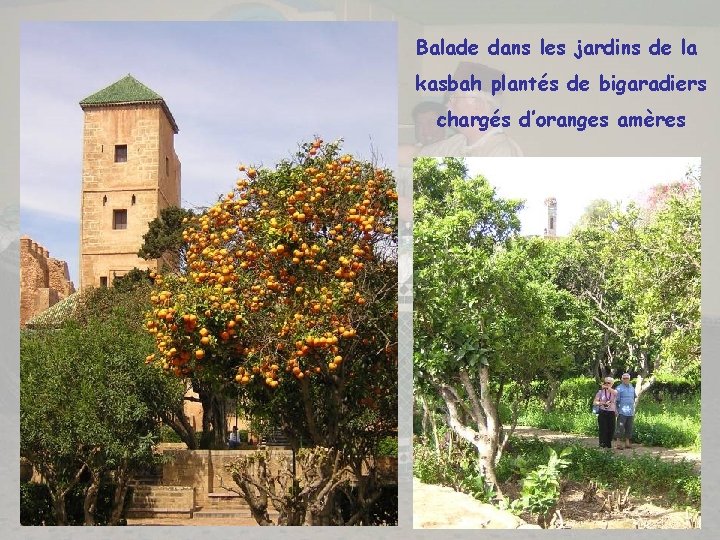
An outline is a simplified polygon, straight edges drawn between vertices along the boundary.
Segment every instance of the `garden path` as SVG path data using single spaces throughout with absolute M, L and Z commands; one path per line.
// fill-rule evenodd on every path
M 674 461 L 686 460 L 693 463 L 695 470 L 700 474 L 701 462 L 701 453 L 680 449 L 672 449 L 660 447 L 633 444 L 632 449 L 617 450 L 615 449 L 611 450 L 619 456 L 625 456 L 629 457 L 635 454 L 656 456 L 663 460 Z M 520 437 L 537 437 L 541 440 L 549 442 L 563 442 L 582 445 L 588 447 L 598 447 L 598 437 L 593 437 L 570 433 L 554 431 L 526 426 L 517 426 L 513 435 Z M 509 425 L 504 427 L 509 430 Z

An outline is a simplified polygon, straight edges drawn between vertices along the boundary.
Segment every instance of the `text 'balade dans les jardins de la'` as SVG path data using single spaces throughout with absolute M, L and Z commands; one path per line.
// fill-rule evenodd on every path
M 450 106 L 452 102 L 447 96 L 482 92 L 494 98 L 500 94 L 541 94 L 565 92 L 575 96 L 592 92 L 608 95 L 622 96 L 632 94 L 654 95 L 671 93 L 695 96 L 708 90 L 707 79 L 687 78 L 666 71 L 653 78 L 622 78 L 611 72 L 598 72 L 594 79 L 586 79 L 577 74 L 560 79 L 547 72 L 519 78 L 509 77 L 499 69 L 491 68 L 479 62 L 501 61 L 505 57 L 534 56 L 538 58 L 563 57 L 569 62 L 581 63 L 588 58 L 608 57 L 619 63 L 625 58 L 642 56 L 659 57 L 680 56 L 690 58 L 700 54 L 697 44 L 683 37 L 676 43 L 670 43 L 660 38 L 645 43 L 627 42 L 614 37 L 602 42 L 589 42 L 579 39 L 573 44 L 557 42 L 542 38 L 536 43 L 510 43 L 497 38 L 481 45 L 466 38 L 459 41 L 445 40 L 433 41 L 422 38 L 416 39 L 416 55 L 424 57 L 456 57 L 466 68 L 437 78 L 428 78 L 415 73 L 415 90 L 426 95 L 436 93 L 444 95 L 447 111 L 436 118 L 438 127 L 476 127 L 481 131 L 515 125 L 523 128 L 538 127 L 572 128 L 581 131 L 592 128 L 603 128 L 613 125 L 623 128 L 683 128 L 689 123 L 685 114 L 660 114 L 650 103 L 636 114 L 613 116 L 609 114 L 546 114 L 531 107 L 514 119 L 499 108 L 477 114 L 456 114 Z M 472 60 L 477 68 L 466 69 L 470 65 L 466 60 Z

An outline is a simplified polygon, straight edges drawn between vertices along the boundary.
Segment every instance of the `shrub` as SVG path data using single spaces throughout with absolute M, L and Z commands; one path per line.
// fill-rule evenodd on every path
M 656 374 L 655 381 L 648 391 L 654 398 L 662 400 L 668 397 L 676 397 L 694 393 L 700 391 L 700 381 L 690 378 L 668 373 L 661 373 Z
M 446 469 L 447 464 L 442 458 L 442 454 L 439 456 L 436 451 L 424 444 L 415 444 L 413 450 L 413 475 L 425 484 L 448 485 L 448 475 Z
M 398 441 L 397 437 L 388 436 L 380 440 L 378 447 L 378 455 L 380 456 L 397 457 L 398 453 Z
M 20 524 L 33 526 L 42 525 L 56 525 L 49 490 L 46 484 L 29 482 L 20 484 Z M 68 525 L 84 525 L 84 513 L 83 509 L 85 490 L 89 486 L 85 483 L 80 483 L 73 488 L 66 499 L 66 508 L 68 520 Z M 97 525 L 107 525 L 112 511 L 112 500 L 116 485 L 104 481 L 100 486 L 97 501 L 97 510 L 95 516 Z M 125 510 L 133 497 L 129 489 L 125 501 Z
M 55 520 L 52 508 L 52 504 L 49 490 L 46 484 L 29 482 L 20 484 L 20 524 L 32 526 L 41 525 L 55 525 Z
M 562 380 L 554 402 L 556 410 L 569 411 L 580 410 L 587 413 L 590 409 L 589 405 L 599 388 L 598 382 L 594 378 L 586 377 L 578 377 Z
M 427 445 L 419 442 L 414 445 L 413 466 L 413 475 L 423 483 L 448 486 L 460 492 L 470 495 L 483 502 L 491 502 L 495 497 L 495 493 L 487 483 L 476 467 L 477 455 L 466 443 L 462 442 L 449 450 L 444 449 L 438 453 Z
M 543 528 L 548 528 L 556 507 L 560 494 L 560 472 L 567 468 L 570 462 L 567 458 L 572 452 L 571 447 L 566 447 L 559 454 L 551 447 L 547 464 L 541 466 L 527 474 L 522 485 L 521 497 L 511 503 L 510 509 L 516 512 L 526 511 L 538 516 L 538 524 Z

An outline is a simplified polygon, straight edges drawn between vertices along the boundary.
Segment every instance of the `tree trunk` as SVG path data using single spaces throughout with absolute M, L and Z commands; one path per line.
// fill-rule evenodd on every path
M 499 419 L 496 407 L 490 397 L 489 370 L 487 366 L 481 366 L 479 370 L 480 390 L 479 394 L 471 384 L 467 373 L 461 372 L 462 384 L 471 406 L 466 406 L 457 391 L 450 386 L 444 383 L 439 384 L 440 394 L 445 402 L 448 415 L 448 424 L 458 436 L 469 442 L 478 450 L 478 467 L 480 472 L 497 493 L 498 497 L 504 498 L 496 477 L 495 469 L 502 426 Z M 467 421 L 468 418 L 472 419 L 472 428 Z
M 545 412 L 550 412 L 554 410 L 555 406 L 554 401 L 560 386 L 560 382 L 556 380 L 551 378 L 549 381 L 549 387 L 548 394 L 545 400 Z
M 226 415 L 225 417 L 226 406 L 224 397 L 217 395 L 210 390 L 203 388 L 196 384 L 193 388 L 197 392 L 203 408 L 203 419 L 202 417 L 203 431 L 200 446 L 203 449 L 223 449 L 226 445 L 225 437 L 226 423 Z
M 83 464 L 69 483 L 62 488 L 58 487 L 55 476 L 52 470 L 45 467 L 39 466 L 42 474 L 48 486 L 52 503 L 55 520 L 57 525 L 63 526 L 68 525 L 67 513 L 65 503 L 67 495 L 79 481 L 83 473 L 87 466 Z M 42 463 L 40 460 L 36 463 Z
M 639 371 L 640 371 L 638 379 L 639 380 L 642 378 L 647 378 L 650 372 L 649 360 L 646 352 L 642 350 L 639 354 Z
M 195 435 L 195 430 L 193 429 L 184 413 L 182 405 L 180 405 L 176 410 L 165 413 L 161 413 L 160 417 L 164 424 L 170 427 L 187 446 L 191 450 L 197 449 L 198 444 Z
M 643 378 L 640 374 L 636 379 L 635 394 L 635 404 L 636 406 L 642 394 L 646 391 L 651 387 L 655 380 L 654 374 L 644 381 L 643 382 Z
M 129 474 L 126 461 L 116 470 L 115 481 L 116 486 L 113 496 L 111 514 L 108 524 L 112 526 L 119 525 L 124 516 L 125 500 L 128 489 Z
M 64 491 L 57 493 L 53 493 L 51 490 L 51 497 L 56 525 L 60 526 L 64 526 L 68 525 L 66 508 L 65 505 L 65 498 L 66 492 Z
M 424 424 L 426 419 L 430 426 L 435 449 L 438 459 L 440 456 L 440 447 L 439 440 L 436 423 L 434 417 L 431 412 L 426 399 L 423 395 L 420 397 L 423 408 L 423 412 Z
M 83 506 L 84 520 L 84 525 L 88 526 L 92 526 L 96 525 L 96 521 L 95 516 L 97 508 L 97 499 L 100 486 L 101 472 L 95 469 L 89 468 L 91 476 L 91 481 L 88 487 L 86 488 Z

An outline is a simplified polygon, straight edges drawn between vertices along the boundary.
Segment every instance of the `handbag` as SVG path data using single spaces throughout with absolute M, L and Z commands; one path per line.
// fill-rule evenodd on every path
M 599 405 L 595 404 L 595 397 L 593 397 L 592 404 L 592 410 L 593 414 L 598 415 L 600 411 L 600 409 Z M 606 399 L 607 398 L 607 394 L 605 394 Z

